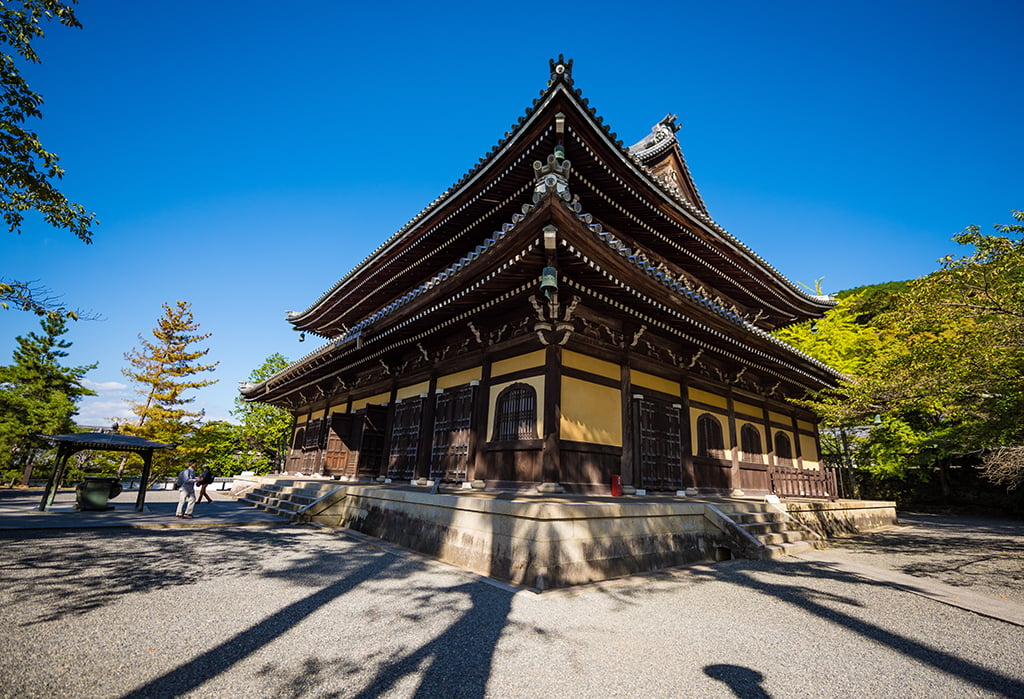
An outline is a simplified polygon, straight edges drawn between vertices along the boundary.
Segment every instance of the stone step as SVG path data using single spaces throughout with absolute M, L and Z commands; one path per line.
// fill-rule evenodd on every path
M 742 513 L 733 513 L 727 514 L 731 519 L 741 525 L 748 524 L 770 522 L 783 522 L 787 521 L 787 516 L 780 512 L 744 512 Z
M 762 552 L 762 558 L 767 559 L 774 559 L 806 552 L 816 549 L 815 545 L 807 541 L 767 545 Z
M 294 512 L 263 502 L 254 500 L 250 500 L 247 498 L 241 498 L 238 502 L 243 502 L 253 507 L 287 519 L 292 519 L 295 514 Z
M 763 534 L 768 534 L 781 533 L 789 531 L 789 522 L 781 521 L 783 522 L 769 522 L 746 524 L 740 524 L 738 525 L 752 535 L 757 536 Z
M 302 509 L 303 505 L 286 498 L 281 498 L 259 494 L 249 494 L 242 500 L 249 503 L 271 507 L 280 510 L 294 513 Z
M 784 532 L 756 535 L 756 538 L 765 546 L 780 544 L 802 542 L 806 541 L 804 534 L 798 531 L 787 531 Z
M 257 497 L 268 498 L 291 501 L 301 506 L 305 506 L 311 504 L 322 497 L 326 493 L 316 492 L 306 490 L 297 492 L 289 492 L 281 490 L 265 488 L 256 488 L 249 494 Z

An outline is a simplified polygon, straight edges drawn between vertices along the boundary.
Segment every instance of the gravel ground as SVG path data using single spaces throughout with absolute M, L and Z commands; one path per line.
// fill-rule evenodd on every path
M 6 697 L 689 697 L 944 697 L 1024 696 L 1024 629 L 827 569 L 809 561 L 733 561 L 540 595 L 510 589 L 458 570 L 331 531 L 296 527 L 217 529 L 8 532 L 0 534 L 0 600 L 7 617 L 0 627 L 0 693 Z
M 900 513 L 899 518 L 902 526 L 853 538 L 830 542 L 830 551 L 855 561 L 916 576 L 934 579 L 950 586 L 968 588 L 979 594 L 1024 604 L 1024 521 L 942 516 Z

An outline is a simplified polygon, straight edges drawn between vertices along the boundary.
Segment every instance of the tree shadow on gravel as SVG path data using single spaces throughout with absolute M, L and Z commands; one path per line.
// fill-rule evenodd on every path
M 218 528 L 191 531 L 175 530 L 85 530 L 73 532 L 11 532 L 0 535 L 4 554 L 0 569 L 0 589 L 7 604 L 19 609 L 31 608 L 36 613 L 14 622 L 24 626 L 52 621 L 68 615 L 82 615 L 104 607 L 126 594 L 143 593 L 198 583 L 204 580 L 258 573 L 265 569 L 266 563 L 288 553 L 288 537 L 262 528 L 249 530 Z M 245 547 L 246 555 L 223 555 L 229 550 Z
M 396 693 L 420 697 L 453 697 L 476 698 L 485 696 L 497 645 L 506 627 L 514 593 L 482 581 L 466 581 L 453 585 L 412 588 L 403 596 L 416 610 L 386 631 L 392 642 L 372 647 L 355 647 L 331 658 L 307 657 L 301 667 L 279 663 L 266 664 L 259 672 L 274 695 L 296 699 L 303 696 L 368 698 Z M 424 630 L 415 628 L 428 615 L 452 620 L 444 624 L 440 631 L 423 640 Z M 373 619 L 360 620 L 360 624 L 373 624 Z M 388 592 L 375 590 L 387 600 Z
M 818 587 L 823 579 L 862 587 L 866 585 L 887 586 L 813 562 L 772 562 L 734 561 L 702 568 L 699 572 L 709 578 L 742 586 L 769 595 L 871 640 L 920 663 L 934 668 L 989 692 L 1010 697 L 1024 697 L 1024 681 L 1003 674 L 850 614 L 826 605 L 824 601 L 830 599 L 843 601 L 842 597 L 823 593 Z M 785 582 L 773 583 L 756 576 L 765 573 L 782 576 Z M 858 602 L 845 601 L 852 606 L 864 606 Z M 799 583 L 801 579 L 807 580 L 807 585 Z
M 125 597 L 234 578 L 275 578 L 309 591 L 221 642 L 198 649 L 179 660 L 181 664 L 122 695 L 126 699 L 177 697 L 195 692 L 321 612 L 310 624 L 331 626 L 331 615 L 341 612 L 337 633 L 374 625 L 372 607 L 405 604 L 408 608 L 395 628 L 381 632 L 391 641 L 385 651 L 368 645 L 302 648 L 296 660 L 270 664 L 260 673 L 275 696 L 375 696 L 414 684 L 418 696 L 483 697 L 491 671 L 494 651 L 506 625 L 514 591 L 474 579 L 454 569 L 436 568 L 441 578 L 436 585 L 416 581 L 415 576 L 432 570 L 426 561 L 329 532 L 298 527 L 216 528 L 193 530 L 110 530 L 0 534 L 5 557 L 0 565 L 0 599 L 23 617 L 9 616 L 17 626 L 28 627 L 67 617 L 99 611 Z M 328 607 L 360 586 L 369 586 L 360 598 L 371 606 L 360 619 L 352 617 L 360 607 Z M 318 654 L 340 650 L 338 658 L 326 659 Z
M 900 515 L 901 522 L 910 526 L 864 534 L 834 542 L 835 549 L 854 554 L 866 563 L 895 569 L 909 575 L 938 579 L 949 586 L 987 589 L 1012 593 L 1024 584 L 1024 522 L 960 517 L 955 518 L 929 515 Z M 941 549 L 942 556 L 934 555 Z

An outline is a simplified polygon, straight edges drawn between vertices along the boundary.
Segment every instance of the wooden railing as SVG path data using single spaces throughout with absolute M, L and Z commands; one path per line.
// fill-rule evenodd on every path
M 837 496 L 837 483 L 835 469 L 823 468 L 816 470 L 805 470 L 787 466 L 774 465 L 769 467 L 769 475 L 772 493 L 781 497 L 796 497 L 835 500 Z

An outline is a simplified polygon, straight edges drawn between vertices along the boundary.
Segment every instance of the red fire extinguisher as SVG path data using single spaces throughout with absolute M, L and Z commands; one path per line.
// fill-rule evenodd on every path
M 617 497 L 622 496 L 622 479 L 620 475 L 612 475 L 611 480 L 611 492 L 612 496 Z

